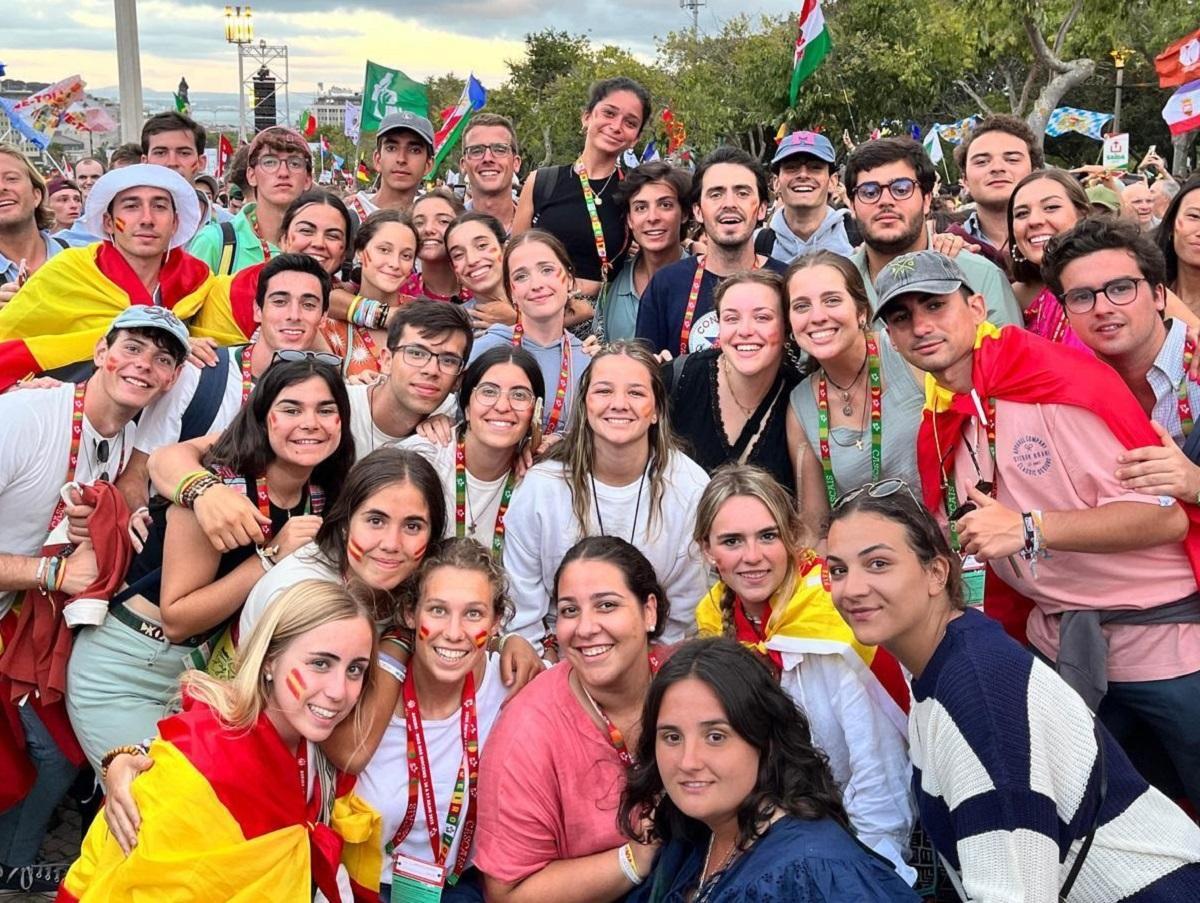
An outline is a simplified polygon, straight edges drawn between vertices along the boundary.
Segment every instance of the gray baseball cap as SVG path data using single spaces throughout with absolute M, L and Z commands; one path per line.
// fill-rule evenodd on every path
M 416 134 L 428 145 L 433 148 L 435 132 L 429 119 L 408 111 L 397 111 L 384 117 L 377 132 L 377 140 L 390 132 L 400 130 L 407 130 Z
M 172 337 L 185 354 L 189 351 L 189 334 L 187 326 L 171 311 L 163 307 L 146 305 L 130 305 L 112 321 L 109 331 L 128 329 L 155 329 L 166 333 Z
M 900 255 L 887 264 L 880 272 L 875 283 L 878 298 L 875 313 L 876 319 L 882 319 L 888 306 L 902 296 L 911 294 L 934 295 L 948 294 L 968 283 L 959 266 L 950 258 L 931 249 Z

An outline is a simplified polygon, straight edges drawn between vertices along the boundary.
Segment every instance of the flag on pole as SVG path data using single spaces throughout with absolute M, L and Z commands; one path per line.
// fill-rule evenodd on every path
M 65 79 L 36 93 L 17 101 L 0 98 L 0 107 L 6 112 L 13 128 L 43 151 L 48 147 L 58 126 L 69 107 L 83 99 L 85 82 L 77 75 Z
M 947 124 L 934 123 L 929 130 L 932 132 L 936 131 L 942 140 L 955 145 L 961 144 L 967 134 L 978 122 L 978 116 L 971 116 L 959 121 Z
M 436 172 L 439 166 L 462 136 L 472 115 L 486 104 L 487 93 L 485 89 L 472 73 L 468 77 L 466 84 L 456 106 L 443 112 L 443 122 L 435 137 L 435 156 L 431 172 Z
M 641 163 L 658 162 L 661 158 L 658 152 L 655 139 L 651 139 L 645 147 L 641 156 Z
M 1155 59 L 1155 66 L 1159 79 L 1160 87 L 1176 87 L 1200 77 L 1200 28 L 1167 46 Z
M 366 163 L 365 158 L 360 154 L 356 171 L 356 177 L 360 182 L 367 183 L 371 182 L 371 175 Z
M 234 153 L 234 149 L 232 144 L 227 135 L 221 134 L 218 143 L 216 174 L 219 178 L 223 175 Z
M 383 118 L 391 113 L 404 110 L 429 117 L 428 100 L 425 86 L 408 78 L 403 72 L 376 64 L 368 60 L 366 66 L 360 124 L 361 131 L 376 132 Z
M 344 111 L 344 135 L 357 145 L 360 135 L 360 124 L 362 109 L 362 105 L 357 105 L 347 104 Z
M 301 121 L 304 134 L 307 138 L 313 138 L 317 133 L 317 120 L 310 110 L 306 110 L 301 116 Z
M 190 115 L 190 104 L 180 93 L 173 93 L 176 111 L 186 116 Z
M 639 164 L 639 159 L 635 151 L 631 148 L 627 148 L 622 155 L 622 159 L 625 166 L 631 169 L 636 168 Z
M 345 159 L 335 154 L 331 154 L 335 170 L 341 171 L 344 170 Z
M 812 74 L 831 49 L 830 37 L 821 6 L 821 0 L 804 0 L 798 23 L 798 34 L 795 47 L 789 97 L 792 107 L 796 104 L 801 84 Z
M 1047 122 L 1045 132 L 1048 136 L 1057 137 L 1068 132 L 1075 132 L 1097 140 L 1103 140 L 1103 125 L 1112 118 L 1112 114 L 1067 107 L 1058 107 L 1051 114 Z
M 931 161 L 935 165 L 943 160 L 944 156 L 939 135 L 939 127 L 935 124 L 929 131 L 923 142 L 926 151 Z
M 1172 135 L 1182 134 L 1200 127 L 1200 78 L 1181 86 L 1169 99 L 1162 112 L 1163 118 L 1167 123 Z

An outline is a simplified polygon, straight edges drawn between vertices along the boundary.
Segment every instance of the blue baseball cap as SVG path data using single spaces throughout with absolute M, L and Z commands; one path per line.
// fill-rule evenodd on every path
M 111 323 L 109 331 L 127 329 L 157 329 L 171 336 L 186 355 L 190 350 L 188 327 L 173 313 L 164 307 L 145 305 L 131 305 L 119 314 Z
M 803 154 L 817 158 L 833 166 L 836 160 L 836 155 L 833 145 L 828 138 L 821 134 L 809 131 L 797 131 L 787 135 L 780 143 L 770 165 L 772 171 L 777 172 L 781 163 L 786 159 Z

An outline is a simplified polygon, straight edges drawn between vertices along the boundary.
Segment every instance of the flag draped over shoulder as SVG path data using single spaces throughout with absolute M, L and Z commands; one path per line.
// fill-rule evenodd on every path
M 795 46 L 793 65 L 790 87 L 790 105 L 795 106 L 801 85 L 815 70 L 831 49 L 831 42 L 820 0 L 804 0 L 798 23 L 798 34 Z
M 469 74 L 466 84 L 456 106 L 443 112 L 443 123 L 435 136 L 435 158 L 431 172 L 436 172 L 440 164 L 449 154 L 465 132 L 472 115 L 486 104 L 487 92 L 473 74 Z
M 842 656 L 865 684 L 870 694 L 902 732 L 906 731 L 906 715 L 909 704 L 909 694 L 905 680 L 896 659 L 882 648 L 860 644 L 847 624 L 836 610 L 822 579 L 823 560 L 808 552 L 798 563 L 795 589 L 789 599 L 772 599 L 771 613 L 762 629 L 763 638 L 757 642 L 748 642 L 739 635 L 743 643 L 763 655 L 804 654 L 830 654 Z M 727 586 L 719 580 L 696 607 L 696 623 L 701 635 L 720 635 L 723 631 L 721 604 Z
M 131 304 L 151 305 L 154 300 L 120 253 L 108 241 L 86 247 L 63 250 L 39 269 L 0 312 L 0 392 L 27 375 L 91 359 L 96 342 L 105 335 L 113 319 Z M 194 316 L 207 301 L 213 278 L 207 265 L 178 248 L 169 252 L 160 274 L 160 303 L 185 321 Z M 219 342 L 230 344 L 240 340 L 238 334 L 209 334 Z
M 335 876 L 339 860 L 359 848 L 378 863 L 383 842 L 381 816 L 352 792 L 353 778 L 337 777 L 329 826 L 321 823 L 314 805 L 300 791 L 296 756 L 288 750 L 265 714 L 247 731 L 232 731 L 220 722 L 207 706 L 186 699 L 184 713 L 159 722 L 160 736 L 149 749 L 155 765 L 131 787 L 142 817 L 137 845 L 126 858 L 101 817 L 93 821 L 78 859 L 59 890 L 58 903 L 94 900 L 154 901 L 196 898 L 199 881 L 204 899 L 238 901 L 272 900 L 281 903 L 310 903 L 314 883 L 330 899 L 338 899 Z

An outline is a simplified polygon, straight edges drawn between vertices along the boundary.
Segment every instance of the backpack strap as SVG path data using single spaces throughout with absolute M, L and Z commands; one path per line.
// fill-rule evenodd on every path
M 68 242 L 64 239 L 60 237 L 52 235 L 50 238 L 59 245 L 61 249 L 68 249 L 70 246 Z
M 538 169 L 534 180 L 533 195 L 534 217 L 546 206 L 551 198 L 565 167 L 560 165 Z
M 236 235 L 232 222 L 226 221 L 219 224 L 222 237 L 221 253 L 216 271 L 216 275 L 233 275 L 237 248 Z
M 774 230 L 768 226 L 764 226 L 757 233 L 754 240 L 754 249 L 756 254 L 769 257 L 776 243 L 776 234 Z
M 684 354 L 673 357 L 668 366 L 663 367 L 663 373 L 667 397 L 674 395 L 680 389 L 685 366 L 690 354 Z
M 179 441 L 184 441 L 208 434 L 222 402 L 229 375 L 230 349 L 226 347 L 220 347 L 216 349 L 218 360 L 216 365 L 202 368 L 196 391 L 182 415 Z

